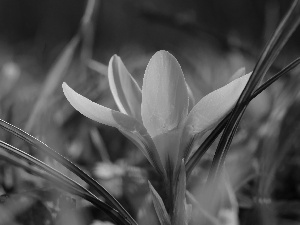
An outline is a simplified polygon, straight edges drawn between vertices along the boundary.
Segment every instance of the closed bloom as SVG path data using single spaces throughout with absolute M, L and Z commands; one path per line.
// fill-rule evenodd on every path
M 191 154 L 192 147 L 195 141 L 201 137 L 205 132 L 211 129 L 231 110 L 245 86 L 251 74 L 244 75 L 244 70 L 240 70 L 233 76 L 235 79 L 225 86 L 208 94 L 200 100 L 197 104 L 193 106 L 192 95 L 185 81 L 183 73 L 180 66 L 175 57 L 166 51 L 158 51 L 150 60 L 147 66 L 144 76 L 142 90 L 128 71 L 119 57 L 115 55 L 110 59 L 108 70 L 108 76 L 110 88 L 119 111 L 110 109 L 93 102 L 77 93 L 65 83 L 63 83 L 63 90 L 66 97 L 74 108 L 87 117 L 102 124 L 105 124 L 117 128 L 137 146 L 144 154 L 152 165 L 161 175 L 166 176 L 166 171 L 174 170 L 177 164 L 181 164 L 182 159 L 187 160 Z

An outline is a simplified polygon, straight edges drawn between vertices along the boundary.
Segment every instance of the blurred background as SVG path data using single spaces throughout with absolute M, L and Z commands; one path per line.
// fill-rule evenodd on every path
M 292 2 L 288 0 L 122 0 L 73 1 L 69 0 L 0 0 L 0 118 L 32 134 L 79 165 L 108 189 L 142 225 L 158 223 L 148 193 L 148 179 L 160 190 L 160 182 L 142 154 L 118 130 L 92 122 L 75 111 L 64 98 L 61 85 L 64 80 L 74 89 L 90 99 L 108 107 L 116 109 L 107 81 L 107 65 L 112 55 L 118 54 L 128 69 L 141 85 L 146 66 L 151 56 L 157 51 L 163 49 L 172 53 L 179 61 L 196 102 L 208 93 L 226 84 L 238 69 L 245 67 L 246 73 L 251 72 L 264 47 Z M 286 75 L 257 97 L 249 106 L 232 145 L 228 159 L 228 170 L 231 196 L 230 207 L 220 208 L 216 220 L 221 224 L 298 224 L 300 220 L 300 186 L 299 119 L 299 67 Z M 1 207 L 0 224 L 8 224 L 12 221 L 22 224 L 36 224 L 32 221 L 47 221 L 51 224 L 109 224 L 106 217 L 89 205 L 54 188 L 47 188 L 45 181 L 0 160 Z M 268 73 L 267 79 L 300 55 L 300 32 L 298 28 Z M 188 184 L 196 199 L 201 199 L 202 190 L 216 145 L 214 145 L 195 170 Z M 71 177 L 76 178 L 52 160 L 33 150 L 25 143 L 1 130 L 0 139 L 41 159 Z M 7 218 L 7 205 L 17 205 L 25 192 L 31 203 L 13 212 L 11 217 Z M 197 216 L 190 223 L 196 224 Z M 57 201 L 64 203 L 57 207 Z M 80 219 L 71 221 L 79 215 Z

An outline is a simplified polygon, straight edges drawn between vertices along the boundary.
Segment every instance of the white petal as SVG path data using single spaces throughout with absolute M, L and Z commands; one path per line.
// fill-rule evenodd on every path
M 247 83 L 251 73 L 250 73 L 235 80 L 221 88 L 218 89 L 210 93 L 204 97 L 197 103 L 189 114 L 185 123 L 184 128 L 181 145 L 181 149 L 184 149 L 184 155 L 185 159 L 188 157 L 190 149 L 187 149 L 187 147 L 194 136 L 195 135 L 200 138 L 205 132 L 213 127 L 232 109 L 239 97 Z
M 141 109 L 142 95 L 141 90 L 135 80 L 128 71 L 122 61 L 121 58 L 116 55 L 114 55 L 111 59 L 109 63 L 108 70 L 109 85 L 115 101 L 120 111 L 121 112 L 131 116 L 141 121 Z
M 143 82 L 142 93 L 142 104 L 141 111 L 143 123 L 149 133 L 152 137 L 165 133 L 178 127 L 186 116 L 188 109 L 188 97 L 187 88 L 181 68 L 175 57 L 166 51 L 159 51 L 151 58 L 146 70 Z
M 145 155 L 149 161 L 155 168 L 160 174 L 164 174 L 164 170 L 161 162 L 156 148 L 150 136 L 144 126 L 132 117 L 119 112 L 115 111 L 91 101 L 83 96 L 77 93 L 65 83 L 62 84 L 63 90 L 66 97 L 72 106 L 78 111 L 85 116 L 97 122 L 110 126 L 117 128 L 134 142 L 140 149 Z

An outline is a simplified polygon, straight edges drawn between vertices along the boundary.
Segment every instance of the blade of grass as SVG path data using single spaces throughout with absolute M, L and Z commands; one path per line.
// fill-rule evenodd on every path
M 69 67 L 74 54 L 76 48 L 80 40 L 78 35 L 75 35 L 64 49 L 54 65 L 47 75 L 46 79 L 43 86 L 42 90 L 36 103 L 34 106 L 29 118 L 25 126 L 25 132 L 31 133 L 33 128 L 35 124 L 36 119 L 41 115 L 44 110 L 49 98 L 61 83 L 66 71 Z
M 7 142 L 0 141 L 0 147 L 4 150 L 13 155 L 17 157 L 21 157 L 39 168 L 40 169 L 48 173 L 53 176 L 55 176 L 60 179 L 72 186 L 72 185 L 79 190 L 83 192 L 87 192 L 88 193 L 95 198 L 98 198 L 90 192 L 88 190 L 81 186 L 73 180 L 69 178 L 63 174 L 53 168 L 49 166 L 43 162 L 24 152 L 19 149 L 12 146 L 6 143 Z
M 98 62 L 94 60 L 89 60 L 87 66 L 100 74 L 103 75 L 107 77 L 108 75 L 108 66 L 102 63 Z
M 189 177 L 192 171 L 198 163 L 202 157 L 211 145 L 222 131 L 225 127 L 230 117 L 231 113 L 231 111 L 217 126 L 205 140 L 201 145 L 189 159 L 186 165 L 187 174 L 187 178 Z M 286 74 L 296 67 L 300 64 L 300 58 L 297 58 L 283 69 L 279 72 L 269 79 L 256 90 L 244 104 L 248 103 L 264 90 L 282 76 Z
M 131 216 L 113 196 L 107 192 L 107 190 L 103 187 L 95 180 L 70 161 L 58 153 L 36 138 L 32 136 L 24 131 L 12 125 L 1 119 L 0 120 L 0 127 L 16 136 L 30 144 L 34 148 L 41 151 L 50 157 L 53 158 L 79 177 L 97 191 L 97 193 L 104 197 L 108 202 L 110 204 L 114 207 L 121 213 L 123 217 L 129 220 L 132 224 L 136 224 L 135 220 Z
M 291 35 L 299 24 L 300 20 L 300 7 L 297 0 L 295 0 L 286 15 L 282 21 L 279 25 L 271 39 L 265 48 L 253 71 L 252 75 L 249 80 L 238 101 L 231 114 L 229 121 L 226 126 L 218 146 L 214 157 L 209 175 L 209 180 L 216 180 L 219 176 L 222 170 L 223 165 L 229 148 L 239 122 L 242 117 L 245 110 L 247 106 L 247 102 L 245 105 L 243 102 L 250 97 L 258 83 L 262 80 L 264 76 Z
M 69 67 L 74 56 L 75 51 L 81 39 L 83 42 L 81 53 L 81 57 L 86 60 L 90 59 L 91 51 L 91 45 L 93 36 L 93 32 L 92 17 L 96 8 L 97 0 L 88 0 L 83 16 L 82 16 L 80 28 L 71 40 L 66 46 L 58 58 L 49 72 L 43 86 L 42 90 L 36 103 L 25 126 L 25 132 L 31 133 L 33 128 L 35 124 L 36 119 L 44 112 L 47 102 L 50 97 L 61 83 L 66 72 Z
M 106 147 L 99 131 L 95 128 L 94 127 L 91 131 L 90 129 L 90 136 L 93 143 L 99 152 L 99 154 L 103 162 L 111 163 L 110 157 L 109 155 Z
M 81 76 L 86 77 L 86 67 L 87 63 L 92 57 L 92 53 L 94 38 L 94 23 L 93 18 L 96 14 L 98 7 L 98 3 L 100 6 L 101 2 L 100 0 L 88 0 L 87 3 L 84 14 L 81 20 L 81 25 L 79 31 L 81 36 L 82 42 L 80 54 L 80 58 L 82 63 L 81 74 Z
M 2 159 L 16 166 L 20 167 L 33 174 L 52 182 L 61 188 L 68 192 L 78 196 L 90 202 L 98 208 L 104 212 L 117 223 L 120 224 L 129 225 L 126 221 L 118 212 L 108 205 L 95 197 L 87 190 L 82 190 L 82 187 L 80 185 L 74 185 L 74 181 L 68 181 L 68 179 L 61 178 L 55 175 L 50 175 L 49 173 L 42 169 L 41 170 L 29 164 L 25 161 L 18 158 L 23 156 L 22 155 L 16 156 L 11 154 L 10 150 L 5 147 L 7 146 L 1 146 L 0 149 L 5 151 L 0 151 L 1 160 Z M 27 160 L 31 163 L 37 166 L 32 160 Z M 76 187 L 79 186 L 80 188 Z

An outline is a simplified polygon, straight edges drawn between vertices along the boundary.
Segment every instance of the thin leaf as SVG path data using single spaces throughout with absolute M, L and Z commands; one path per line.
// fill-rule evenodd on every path
M 74 54 L 76 48 L 79 42 L 79 38 L 76 34 L 64 49 L 52 68 L 49 73 L 48 73 L 41 92 L 37 101 L 35 105 L 25 126 L 25 131 L 30 133 L 31 132 L 36 120 L 36 118 L 40 116 L 45 108 L 46 105 L 49 99 L 60 83 L 61 83 L 66 71 L 69 67 Z
M 94 60 L 89 60 L 87 64 L 88 67 L 102 75 L 107 76 L 108 76 L 108 66 L 105 65 L 101 63 Z
M 188 158 L 191 150 L 192 144 L 190 144 L 191 141 L 197 133 L 198 138 L 202 136 L 206 131 L 210 129 L 218 123 L 232 108 L 238 99 L 244 88 L 250 76 L 250 72 L 249 74 L 235 80 L 221 88 L 218 89 L 210 93 L 204 97 L 197 103 L 189 114 L 185 123 L 183 133 L 181 145 L 180 149 L 184 149 L 183 155 L 184 159 Z
M 174 215 L 173 219 L 172 224 L 177 225 L 187 225 L 189 221 L 188 220 L 186 208 L 186 200 L 185 196 L 186 192 L 186 176 L 185 165 L 184 160 L 182 160 L 179 174 L 178 179 L 175 186 L 176 188 L 174 206 Z
M 154 137 L 160 134 L 169 132 L 171 130 L 178 128 L 187 114 L 188 108 L 188 97 L 187 88 L 181 68 L 175 57 L 166 51 L 159 51 L 151 58 L 145 72 L 145 75 L 143 80 L 142 95 L 142 102 L 141 111 L 143 123 L 150 135 Z
M 113 95 L 115 101 L 120 111 L 121 112 L 130 116 L 136 119 L 141 123 L 142 123 L 141 113 L 142 93 L 140 88 L 135 80 L 128 71 L 122 61 L 120 57 L 115 54 L 110 60 L 108 68 L 108 76 L 110 88 Z
M 99 152 L 101 158 L 103 162 L 111 163 L 110 157 L 108 153 L 108 151 L 106 147 L 103 139 L 100 133 L 97 129 L 98 128 L 93 128 L 90 132 L 90 136 L 92 141 L 96 148 Z
M 6 150 L 4 151 L 0 151 L 1 158 L 9 162 L 30 172 L 38 176 L 54 183 L 61 188 L 90 202 L 105 213 L 116 222 L 122 224 L 126 225 L 130 224 L 115 210 L 105 203 L 100 200 L 87 190 L 83 190 L 81 186 L 76 184 L 73 180 L 68 180 L 68 177 L 65 179 L 55 175 L 51 175 L 43 170 L 47 167 L 42 166 L 41 170 L 37 168 L 33 165 L 36 165 L 34 160 L 28 159 L 22 155 L 14 154 L 8 153 L 9 149 L 4 146 L 0 146 L 0 150 Z M 29 161 L 32 165 L 30 165 L 25 161 L 20 159 L 19 157 L 24 158 Z M 14 155 L 19 155 L 17 157 Z
M 137 224 L 134 220 L 130 215 L 114 197 L 105 190 L 98 182 L 88 175 L 82 170 L 70 161 L 55 151 L 39 140 L 20 129 L 0 119 L 0 126 L 5 130 L 9 132 L 32 145 L 34 148 L 43 152 L 56 160 L 79 177 L 93 188 L 102 196 L 121 213 L 123 217 L 128 219 L 132 224 Z
M 170 218 L 167 212 L 164 204 L 163 201 L 159 195 L 151 184 L 150 181 L 148 181 L 151 194 L 153 203 L 154 205 L 155 210 L 161 225 L 171 225 Z
M 227 123 L 231 113 L 229 113 L 217 126 L 201 145 L 188 160 L 186 164 L 187 176 L 188 178 L 192 171 L 200 160 L 201 158 L 211 145 L 217 137 L 222 131 L 225 127 Z M 297 58 L 291 63 L 279 72 L 269 79 L 263 84 L 254 92 L 247 101 L 248 103 L 278 79 L 282 76 L 286 74 L 300 64 L 300 58 Z
M 93 50 L 94 34 L 95 29 L 95 25 L 93 20 L 97 12 L 97 9 L 99 9 L 98 4 L 101 4 L 101 1 L 93 0 L 88 0 L 85 9 L 85 11 L 81 19 L 81 25 L 79 29 L 78 34 L 80 34 L 81 38 L 81 43 L 80 56 L 81 62 L 80 67 L 81 71 L 80 72 L 81 76 L 86 76 L 86 68 L 87 62 L 91 59 Z
M 72 106 L 78 111 L 85 116 L 99 123 L 114 127 L 118 129 L 127 135 L 131 137 L 131 140 L 134 139 L 137 145 L 157 171 L 160 174 L 165 175 L 164 170 L 157 151 L 155 146 L 152 140 L 144 126 L 132 117 L 105 107 L 93 102 L 88 99 L 77 93 L 72 89 L 65 83 L 63 83 L 63 90 L 66 97 Z
M 227 153 L 236 130 L 239 123 L 248 105 L 243 103 L 249 98 L 254 91 L 255 88 L 262 79 L 276 58 L 279 53 L 299 24 L 300 22 L 300 8 L 299 1 L 295 0 L 292 4 L 288 12 L 279 25 L 271 39 L 266 46 L 260 58 L 256 64 L 253 73 L 241 95 L 239 98 L 237 103 L 233 110 L 228 123 L 224 131 L 218 146 L 214 157 L 210 173 L 209 174 L 209 180 L 217 180 L 221 172 Z
M 63 174 L 54 169 L 43 162 L 20 150 L 2 141 L 0 141 L 0 147 L 4 150 L 10 154 L 21 157 L 25 159 L 42 170 L 45 171 L 51 175 L 56 177 L 62 180 L 66 183 L 66 182 L 70 185 L 72 186 L 73 184 L 74 188 L 76 188 L 84 192 L 86 192 L 92 196 L 96 198 L 94 195 L 74 181 Z

